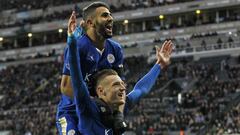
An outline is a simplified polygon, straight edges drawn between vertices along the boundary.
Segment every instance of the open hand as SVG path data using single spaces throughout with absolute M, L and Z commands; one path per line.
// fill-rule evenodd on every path
M 68 26 L 68 34 L 72 34 L 75 30 L 77 25 L 76 19 L 76 15 L 75 11 L 73 11 L 70 18 L 69 17 Z
M 160 49 L 158 46 L 154 46 L 156 47 L 156 54 L 157 62 L 155 62 L 161 66 L 161 68 L 165 68 L 166 66 L 170 64 L 170 59 L 173 48 L 173 44 L 171 40 L 167 40 L 169 41 L 165 41 Z

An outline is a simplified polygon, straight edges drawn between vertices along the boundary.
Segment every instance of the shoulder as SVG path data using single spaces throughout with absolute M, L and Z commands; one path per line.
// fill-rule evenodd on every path
M 110 42 L 108 43 L 116 49 L 122 49 L 121 45 L 119 45 L 121 44 L 111 38 L 110 38 L 106 40 L 108 41 L 106 42 Z
M 89 41 L 87 40 L 89 40 L 87 36 L 85 34 L 83 35 L 82 36 L 77 38 L 76 41 L 77 39 L 77 44 L 82 45 L 84 45 L 88 43 Z
M 79 26 L 77 26 L 73 34 L 74 34 L 75 37 L 78 38 L 82 37 L 84 34 L 83 28 Z
M 89 43 L 90 43 L 88 38 L 84 33 L 84 35 L 78 38 L 77 38 L 76 42 L 77 41 L 76 43 L 78 48 L 82 48 L 89 45 Z

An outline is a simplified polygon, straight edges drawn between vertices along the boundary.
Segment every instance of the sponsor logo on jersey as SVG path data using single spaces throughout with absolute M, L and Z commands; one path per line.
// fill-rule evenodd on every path
M 68 63 L 66 63 L 66 67 L 69 71 L 70 69 L 70 64 Z
M 110 130 L 111 129 L 105 129 L 105 135 L 110 135 L 108 134 Z
M 87 83 L 88 82 L 90 81 L 89 77 L 92 75 L 88 73 L 86 73 L 86 75 L 84 79 Z
M 107 59 L 110 64 L 111 62 L 111 64 L 115 62 L 115 58 L 113 54 L 108 54 Z

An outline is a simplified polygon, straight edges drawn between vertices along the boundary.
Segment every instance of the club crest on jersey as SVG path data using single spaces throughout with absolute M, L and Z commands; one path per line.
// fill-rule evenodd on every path
M 115 62 L 115 58 L 113 54 L 108 54 L 107 59 L 110 64 L 111 62 L 111 64 Z
M 103 106 L 100 107 L 101 111 L 101 112 L 105 113 L 106 112 L 106 108 Z
M 68 131 L 67 135 L 75 135 L 75 130 L 72 129 Z

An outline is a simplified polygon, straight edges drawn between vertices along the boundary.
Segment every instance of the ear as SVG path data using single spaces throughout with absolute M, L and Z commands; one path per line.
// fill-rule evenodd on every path
M 96 89 L 96 90 L 98 97 L 101 97 L 103 94 L 104 96 L 104 92 L 105 93 L 103 88 L 100 84 Z
M 91 19 L 87 19 L 86 23 L 88 27 L 89 26 L 92 26 L 93 24 L 93 20 Z
M 103 95 L 106 96 L 107 95 L 105 90 L 103 90 Z

